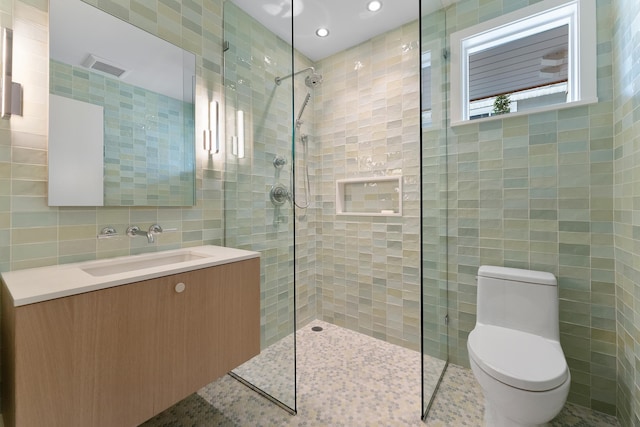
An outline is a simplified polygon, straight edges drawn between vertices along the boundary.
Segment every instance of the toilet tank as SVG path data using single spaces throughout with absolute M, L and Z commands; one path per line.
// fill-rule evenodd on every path
M 493 325 L 522 331 L 542 336 L 559 342 L 558 288 L 556 279 L 553 274 L 546 272 L 491 266 L 481 266 L 478 271 L 477 282 L 477 323 Z

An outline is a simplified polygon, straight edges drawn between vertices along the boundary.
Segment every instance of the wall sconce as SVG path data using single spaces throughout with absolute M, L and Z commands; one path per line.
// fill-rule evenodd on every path
M 219 106 L 218 101 L 213 101 L 209 104 L 208 129 L 203 131 L 203 149 L 211 154 L 212 153 L 218 153 L 220 149 L 219 136 Z
M 244 113 L 242 110 L 238 110 L 236 114 L 236 130 L 237 136 L 232 136 L 231 140 L 232 144 L 232 154 L 240 158 L 245 158 L 245 144 Z
M 12 81 L 13 30 L 6 28 L 2 28 L 2 70 L 0 92 L 0 117 L 6 119 L 10 118 L 12 114 L 22 115 L 22 88 L 20 84 Z

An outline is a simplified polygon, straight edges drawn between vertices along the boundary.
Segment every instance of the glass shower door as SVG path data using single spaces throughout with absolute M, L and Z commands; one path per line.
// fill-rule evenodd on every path
M 276 84 L 276 77 L 290 74 L 292 69 L 292 46 L 266 28 L 231 1 L 224 1 L 224 43 L 225 134 L 223 148 L 225 155 L 224 186 L 225 202 L 225 246 L 234 247 L 261 252 L 261 354 L 232 372 L 235 377 L 270 397 L 282 406 L 294 412 L 296 408 L 294 267 L 294 222 L 291 204 L 288 199 L 292 133 L 292 89 L 291 80 Z M 282 19 L 285 25 L 291 26 L 290 20 Z

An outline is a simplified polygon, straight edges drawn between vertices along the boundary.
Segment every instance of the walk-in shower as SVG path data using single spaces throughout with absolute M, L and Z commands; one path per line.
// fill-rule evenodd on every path
M 421 32 L 418 0 L 393 2 L 396 13 L 406 9 L 407 20 L 386 27 L 365 11 L 355 11 L 348 26 L 352 29 L 371 28 L 379 32 L 328 53 L 305 48 L 306 41 L 322 42 L 313 35 L 317 22 L 303 22 L 304 15 L 313 18 L 329 14 L 332 22 L 360 2 L 305 0 L 304 9 L 289 15 L 292 21 L 266 13 L 262 22 L 256 16 L 265 12 L 260 3 L 247 0 L 224 1 L 225 42 L 224 69 L 227 133 L 234 136 L 236 111 L 244 111 L 248 157 L 240 158 L 225 150 L 225 245 L 261 251 L 261 334 L 262 354 L 233 372 L 295 412 L 296 393 L 311 382 L 295 374 L 306 358 L 296 345 L 319 334 L 298 337 L 297 331 L 305 331 L 318 320 L 414 353 L 410 368 L 423 374 L 413 374 L 418 397 L 410 415 L 416 419 L 428 407 L 448 356 L 446 321 L 447 316 L 446 187 L 446 118 L 438 115 L 446 104 L 446 95 L 427 101 L 426 88 L 437 95 L 446 88 L 446 69 L 437 54 L 446 48 L 444 10 L 429 16 Z M 421 128 L 421 117 L 432 109 L 432 128 Z M 343 363 L 345 354 L 335 353 L 335 364 Z M 427 65 L 423 53 L 428 48 L 432 61 Z M 303 32 L 311 29 L 310 35 L 286 33 L 294 30 Z M 388 365 L 400 363 L 385 355 Z M 397 395 L 417 393 L 397 389 Z M 358 383 L 357 375 L 343 380 Z M 365 25 L 360 20 L 364 15 L 369 19 Z

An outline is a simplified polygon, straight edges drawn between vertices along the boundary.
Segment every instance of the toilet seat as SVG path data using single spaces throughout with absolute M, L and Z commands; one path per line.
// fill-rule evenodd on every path
M 469 354 L 482 370 L 495 379 L 510 386 L 527 391 L 545 391 L 553 389 L 564 383 L 568 377 L 568 368 L 559 342 L 552 341 L 540 336 L 516 330 L 490 325 L 477 324 L 468 337 L 468 346 Z

